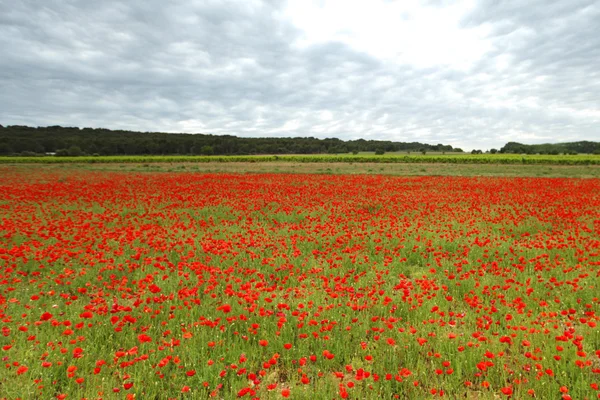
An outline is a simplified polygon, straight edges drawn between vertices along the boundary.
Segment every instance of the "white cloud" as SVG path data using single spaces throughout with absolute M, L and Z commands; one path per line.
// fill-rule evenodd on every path
M 365 52 L 375 57 L 420 68 L 447 67 L 463 70 L 468 69 L 492 47 L 486 39 L 489 28 L 484 25 L 473 28 L 460 27 L 460 22 L 473 8 L 474 4 L 473 0 L 462 0 L 445 7 L 428 6 L 416 0 L 408 0 L 389 2 L 377 0 L 326 0 L 320 1 L 292 0 L 288 3 L 287 16 L 304 33 L 296 44 L 303 47 L 334 40 L 342 42 L 359 51 Z

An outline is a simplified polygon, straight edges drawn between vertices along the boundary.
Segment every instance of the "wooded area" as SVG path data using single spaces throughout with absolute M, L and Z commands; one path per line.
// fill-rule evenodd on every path
M 227 135 L 193 134 L 149 132 L 54 126 L 45 127 L 5 126 L 0 125 L 0 155 L 34 155 L 55 154 L 60 156 L 107 155 L 249 155 L 272 154 L 337 154 L 367 152 L 374 152 L 380 154 L 391 152 L 426 152 L 463 153 L 463 149 L 441 144 L 432 145 L 418 142 L 397 142 L 359 139 L 346 141 L 336 138 L 321 139 L 310 137 L 278 138 L 279 137 L 250 138 Z M 566 143 L 529 145 L 515 142 L 509 142 L 499 150 L 491 148 L 490 153 L 527 154 L 600 154 L 600 142 L 580 141 Z M 482 154 L 481 149 L 472 152 Z
M 551 144 L 537 144 L 529 145 L 516 142 L 508 142 L 500 151 L 501 153 L 522 154 L 547 154 L 551 155 L 566 154 L 600 154 L 600 142 L 584 141 L 580 141 L 576 142 L 571 142 Z
M 243 155 L 266 154 L 337 154 L 368 151 L 376 152 L 413 151 L 459 152 L 463 150 L 441 144 L 433 145 L 416 142 L 409 143 L 358 139 L 359 140 L 344 141 L 336 138 L 320 139 L 309 137 L 283 138 L 247 138 L 227 135 L 223 136 L 204 134 L 184 134 L 153 132 L 139 132 L 116 130 L 54 126 L 46 127 L 8 126 L 3 128 L 0 124 L 0 155 L 36 154 L 57 153 L 57 155 L 174 155 Z

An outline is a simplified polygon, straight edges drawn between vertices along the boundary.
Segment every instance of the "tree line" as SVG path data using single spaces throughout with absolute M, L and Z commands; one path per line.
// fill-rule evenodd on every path
M 549 144 L 535 144 L 529 145 L 516 142 L 510 142 L 500 149 L 500 153 L 517 154 L 547 154 L 551 155 L 566 154 L 600 154 L 600 142 L 586 141 L 580 141 L 576 142 L 572 142 Z
M 434 145 L 416 142 L 402 142 L 367 140 L 362 139 L 345 141 L 335 138 L 319 139 L 312 137 L 274 138 L 250 138 L 227 135 L 191 134 L 152 132 L 137 132 L 133 131 L 54 126 L 42 127 L 32 127 L 15 125 L 9 126 L 0 126 L 0 155 L 38 155 L 51 153 L 58 156 L 99 155 L 247 155 L 270 154 L 334 154 L 368 152 L 384 153 L 401 151 L 412 152 L 463 152 L 458 148 L 441 144 Z

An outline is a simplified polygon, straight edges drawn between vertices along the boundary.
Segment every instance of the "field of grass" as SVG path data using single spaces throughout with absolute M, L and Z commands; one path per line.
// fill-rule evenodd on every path
M 600 179 L 297 174 L 140 171 L 114 171 L 58 166 L 40 168 L 1 166 L 0 191 L 0 399 L 98 398 L 181 399 L 218 398 L 304 399 L 537 398 L 593 399 L 600 393 Z
M 104 171 L 168 172 L 223 173 L 281 173 L 304 174 L 359 174 L 409 176 L 475 176 L 518 177 L 562 177 L 585 178 L 600 178 L 600 165 L 559 165 L 537 164 L 453 164 L 419 163 L 350 163 L 343 162 L 331 163 L 261 162 L 206 163 L 174 162 L 176 163 L 106 163 L 48 164 L 41 166 L 37 164 L 17 164 L 0 166 L 0 170 L 30 172 L 42 170 L 68 173 L 75 170 Z
M 261 162 L 330 163 L 425 163 L 462 164 L 526 164 L 571 165 L 600 165 L 600 155 L 525 155 L 503 154 L 486 154 L 476 155 L 461 153 L 433 154 L 405 154 L 391 153 L 380 155 L 367 153 L 354 155 L 350 154 L 334 155 L 276 155 L 254 156 L 111 156 L 59 157 L 52 156 L 36 157 L 0 157 L 0 163 L 7 163 L 11 164 L 20 163 L 176 163 L 187 162 L 200 163 Z

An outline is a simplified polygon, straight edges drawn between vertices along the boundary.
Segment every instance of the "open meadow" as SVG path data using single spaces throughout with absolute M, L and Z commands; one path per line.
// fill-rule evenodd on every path
M 187 163 L 166 168 L 143 165 L 100 167 L 50 165 L 0 166 L 0 398 L 20 399 L 166 399 L 240 398 L 281 399 L 410 399 L 433 398 L 495 399 L 499 398 L 600 399 L 600 182 L 597 166 L 501 166 L 506 176 L 444 176 L 450 165 L 412 167 L 415 174 L 375 164 L 352 176 L 348 170 L 298 170 L 292 163 L 282 170 L 218 170 L 223 165 L 201 164 L 202 171 Z M 469 175 L 500 175 L 498 167 L 473 166 Z M 526 178 L 513 168 L 533 168 Z
M 246 174 L 251 173 L 319 174 L 371 175 L 421 176 L 479 176 L 502 177 L 552 177 L 575 178 L 600 178 L 600 165 L 593 165 L 515 164 L 455 164 L 433 163 L 385 163 L 363 162 L 359 163 L 339 162 L 293 162 L 280 161 L 271 163 L 255 162 L 159 162 L 151 163 L 137 162 L 117 163 L 47 164 L 43 165 L 43 170 L 56 172 L 77 170 L 102 171 L 169 172 L 220 173 Z M 15 164 L 10 167 L 14 170 L 33 171 L 40 169 L 40 164 Z
M 513 165 L 600 165 L 600 155 L 594 154 L 560 155 L 534 154 L 499 154 L 441 153 L 387 153 L 380 155 L 369 153 L 347 154 L 296 154 L 274 155 L 232 155 L 220 156 L 176 155 L 159 155 L 67 156 L 22 156 L 0 157 L 0 164 L 67 164 L 72 163 L 76 164 L 139 163 L 186 163 L 209 164 L 246 163 L 353 163 L 360 164 L 365 163 L 388 164 L 420 164 L 424 163 L 482 165 L 490 164 Z

